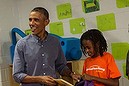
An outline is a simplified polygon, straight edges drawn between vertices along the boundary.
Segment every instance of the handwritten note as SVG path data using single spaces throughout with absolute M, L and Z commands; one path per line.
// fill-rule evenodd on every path
M 59 20 L 62 19 L 71 18 L 72 17 L 72 13 L 71 4 L 69 3 L 65 3 L 67 4 L 62 4 L 57 6 L 57 15 Z

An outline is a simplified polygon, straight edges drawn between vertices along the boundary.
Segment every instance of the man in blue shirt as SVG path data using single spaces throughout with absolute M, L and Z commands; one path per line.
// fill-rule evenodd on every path
M 56 85 L 54 78 L 59 78 L 56 73 L 56 71 L 60 73 L 59 74 L 72 77 L 73 79 L 77 80 L 81 77 L 79 75 L 73 74 L 67 66 L 67 62 L 62 50 L 59 40 L 55 37 L 49 34 L 45 29 L 45 28 L 49 23 L 49 15 L 48 11 L 44 8 L 40 7 L 36 7 L 30 12 L 29 19 L 29 25 L 31 29 L 32 33 L 32 34 L 25 37 L 19 40 L 15 48 L 14 60 L 13 65 L 13 76 L 16 82 L 21 83 L 22 86 L 43 86 L 47 85 L 52 86 Z

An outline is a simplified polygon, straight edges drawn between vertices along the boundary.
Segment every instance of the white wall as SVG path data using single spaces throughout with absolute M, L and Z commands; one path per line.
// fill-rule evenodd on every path
M 19 13 L 17 11 L 17 3 L 16 5 L 17 0 L 0 0 L 0 86 L 9 86 L 9 69 L 8 67 L 11 62 L 10 54 L 9 52 L 9 48 L 11 43 L 10 36 L 10 32 L 13 27 L 19 27 Z
M 29 29 L 28 22 L 28 18 L 30 10 L 31 10 L 36 6 L 40 6 L 44 7 L 48 10 L 50 14 L 50 18 L 51 22 L 59 22 L 59 21 L 63 22 L 64 26 L 64 37 L 77 37 L 79 38 L 81 34 L 74 35 L 70 33 L 69 29 L 69 19 L 78 18 L 82 17 L 85 18 L 87 27 L 87 29 L 92 28 L 97 28 L 96 17 L 98 15 L 112 13 L 114 13 L 116 18 L 116 23 L 117 27 L 116 30 L 103 32 L 108 42 L 108 47 L 109 45 L 108 51 L 111 52 L 111 43 L 114 42 L 129 42 L 129 36 L 128 32 L 129 26 L 128 28 L 129 20 L 129 7 L 118 9 L 116 6 L 116 0 L 100 0 L 100 11 L 95 12 L 86 14 L 87 13 L 82 12 L 82 9 L 81 0 L 0 0 L 0 47 L 2 47 L 2 49 L 0 51 L 0 61 L 1 73 L 0 86 L 9 86 L 7 85 L 2 84 L 9 81 L 1 76 L 6 73 L 2 71 L 6 69 L 7 69 L 8 64 L 10 64 L 11 63 L 10 58 L 9 48 L 11 40 L 10 41 L 10 36 L 9 34 L 11 30 L 11 28 L 16 27 L 18 27 L 24 31 L 24 30 Z M 72 18 L 65 19 L 61 20 L 58 20 L 56 10 L 56 6 L 64 3 L 70 3 L 72 7 Z M 122 77 L 120 81 L 120 86 L 127 86 L 128 83 L 129 85 L 129 81 L 125 78 L 123 76 L 122 66 L 121 64 L 125 61 L 116 61 L 120 71 L 121 71 Z M 47 28 L 48 32 L 49 30 L 49 25 Z

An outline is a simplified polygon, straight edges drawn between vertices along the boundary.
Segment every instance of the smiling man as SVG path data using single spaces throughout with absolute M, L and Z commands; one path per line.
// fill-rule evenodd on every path
M 21 83 L 21 86 L 43 86 L 47 85 L 52 86 L 56 85 L 56 83 L 54 80 L 54 78 L 60 78 L 55 74 L 57 74 L 56 71 L 60 73 L 59 74 L 72 77 L 73 79 L 78 80 L 79 77 L 80 79 L 80 76 L 75 74 L 67 67 L 66 63 L 67 63 L 62 50 L 59 40 L 55 37 L 49 34 L 45 29 L 45 27 L 49 24 L 50 20 L 49 19 L 49 15 L 48 11 L 44 8 L 40 7 L 36 7 L 30 12 L 29 19 L 29 25 L 31 29 L 32 33 L 32 34 L 27 36 L 23 38 L 18 41 L 15 50 L 13 66 L 13 76 L 16 82 Z

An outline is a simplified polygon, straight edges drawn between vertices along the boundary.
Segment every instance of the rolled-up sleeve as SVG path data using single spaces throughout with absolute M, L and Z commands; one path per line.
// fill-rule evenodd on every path
M 19 41 L 16 46 L 15 49 L 14 57 L 13 64 L 13 77 L 16 82 L 21 83 L 21 82 L 23 79 L 27 74 L 25 74 L 25 67 L 24 69 L 25 65 L 24 56 L 23 49 L 23 45 L 22 47 L 23 43 L 20 41 Z

